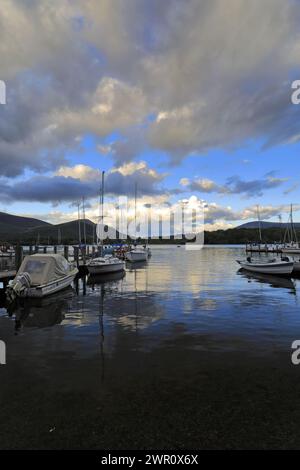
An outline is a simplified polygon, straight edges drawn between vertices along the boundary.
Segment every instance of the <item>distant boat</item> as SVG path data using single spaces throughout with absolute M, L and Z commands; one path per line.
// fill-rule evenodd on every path
M 131 262 L 135 262 L 146 261 L 148 257 L 152 256 L 151 255 L 151 251 L 150 248 L 145 246 L 139 247 L 135 245 L 135 246 L 125 253 L 125 257 L 127 261 Z M 136 226 L 137 226 L 136 222 L 136 218 L 137 192 L 137 184 L 135 184 L 135 238 L 136 236 Z
M 291 205 L 290 214 L 287 227 L 284 236 L 284 245 L 282 248 L 282 253 L 293 254 L 300 254 L 300 249 L 296 231 L 293 220 L 293 207 L 291 203 Z M 288 242 L 286 245 L 286 240 L 288 240 Z
M 0 248 L 0 258 L 4 257 L 6 258 L 11 257 L 15 254 L 15 250 L 13 248 L 7 247 L 6 248 L 5 246 Z
M 257 210 L 258 226 L 258 231 L 259 241 L 257 242 L 253 242 L 249 244 L 247 242 L 246 247 L 246 251 L 253 252 L 268 252 L 268 248 L 267 244 L 262 241 L 261 219 L 260 216 L 259 205 L 256 206 Z
M 267 274 L 271 274 L 288 275 L 292 273 L 294 265 L 294 262 L 290 261 L 282 261 L 284 260 L 279 261 L 275 259 L 271 259 L 267 262 L 253 262 L 249 256 L 246 261 L 236 260 L 242 268 L 248 271 Z
M 68 262 L 62 255 L 56 254 L 35 254 L 25 256 L 14 280 L 10 281 L 7 290 L 7 297 L 12 300 L 16 297 L 36 297 L 41 298 L 59 291 L 67 287 L 73 282 L 78 270 L 73 264 Z

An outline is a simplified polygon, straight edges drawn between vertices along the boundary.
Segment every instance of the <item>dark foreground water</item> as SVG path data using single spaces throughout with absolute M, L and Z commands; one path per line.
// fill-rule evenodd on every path
M 300 337 L 300 281 L 268 277 L 248 277 L 239 273 L 235 259 L 244 256 L 243 249 L 231 247 L 208 247 L 198 252 L 187 252 L 184 247 L 154 247 L 152 259 L 146 264 L 127 268 L 125 277 L 102 283 L 101 279 L 80 281 L 76 287 L 39 301 L 27 301 L 8 312 L 4 307 L 0 311 L 0 338 L 7 344 L 7 365 L 0 365 L 0 448 L 82 448 L 117 449 L 300 448 L 300 367 L 291 364 L 291 343 Z

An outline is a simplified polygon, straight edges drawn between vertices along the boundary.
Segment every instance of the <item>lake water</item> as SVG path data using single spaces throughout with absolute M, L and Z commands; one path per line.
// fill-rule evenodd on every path
M 7 343 L 7 364 L 0 367 L 0 448 L 86 448 L 119 449 L 286 448 L 300 448 L 299 420 L 300 416 L 300 367 L 291 364 L 291 343 L 300 337 L 300 281 L 265 276 L 255 277 L 240 273 L 235 259 L 244 257 L 243 247 L 206 247 L 200 251 L 186 251 L 183 246 L 153 246 L 151 259 L 145 264 L 126 267 L 126 276 L 113 278 L 106 282 L 100 279 L 80 279 L 76 286 L 46 299 L 25 301 L 7 311 L 4 305 L 0 310 L 0 339 Z

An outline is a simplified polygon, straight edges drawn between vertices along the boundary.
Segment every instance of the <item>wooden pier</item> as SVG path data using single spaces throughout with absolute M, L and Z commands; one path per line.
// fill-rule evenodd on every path
M 277 254 L 282 252 L 281 246 L 277 245 L 260 244 L 248 243 L 250 244 L 246 244 L 246 252 L 255 253 L 275 253 Z

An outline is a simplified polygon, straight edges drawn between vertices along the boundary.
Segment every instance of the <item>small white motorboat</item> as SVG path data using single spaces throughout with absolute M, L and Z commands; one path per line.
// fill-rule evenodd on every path
M 6 257 L 4 258 L 10 258 L 15 255 L 15 250 L 13 248 L 1 247 L 0 250 L 0 258 Z
M 73 281 L 78 271 L 77 267 L 73 263 L 69 263 L 61 254 L 35 254 L 25 256 L 16 276 L 9 284 L 7 288 L 7 298 L 12 300 L 16 297 L 34 297 L 41 298 L 59 291 L 69 286 Z
M 141 247 L 135 247 L 125 253 L 126 260 L 130 262 L 133 262 L 146 261 L 149 255 L 148 253 L 148 249 Z
M 116 272 L 124 270 L 125 266 L 125 262 L 116 257 L 112 257 L 111 255 L 105 255 L 105 256 L 92 259 L 91 261 L 87 263 L 87 266 L 89 273 L 94 275 L 97 274 L 103 274 Z
M 252 260 L 249 256 L 246 261 L 237 260 L 241 267 L 246 270 L 251 272 L 255 272 L 267 274 L 289 275 L 293 272 L 294 262 L 289 260 L 282 260 L 270 259 L 269 261 L 265 262 L 252 261 Z

